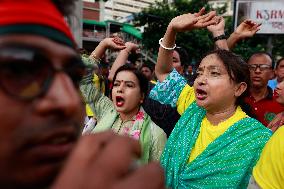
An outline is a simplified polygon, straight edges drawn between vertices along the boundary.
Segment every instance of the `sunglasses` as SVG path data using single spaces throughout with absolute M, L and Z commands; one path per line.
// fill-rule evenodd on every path
M 57 72 L 63 72 L 67 74 L 71 79 L 75 87 L 79 89 L 79 83 L 83 76 L 86 72 L 86 68 L 79 56 L 72 57 L 64 64 L 64 68 L 58 68 L 60 69 L 54 67 L 51 60 L 40 50 L 36 48 L 27 46 L 17 45 L 8 45 L 0 47 L 0 88 L 6 93 L 18 99 L 25 100 L 31 100 L 38 97 L 45 95 L 47 91 L 48 91 Z
M 252 71 L 256 71 L 257 69 L 258 67 L 260 71 L 264 71 L 272 68 L 271 67 L 270 65 L 262 64 L 250 64 L 249 66 L 249 70 Z

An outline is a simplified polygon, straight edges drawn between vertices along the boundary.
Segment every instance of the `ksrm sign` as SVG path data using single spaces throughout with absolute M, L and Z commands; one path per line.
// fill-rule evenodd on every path
M 235 0 L 235 7 L 234 16 L 235 20 L 234 27 L 236 28 L 243 20 L 247 19 L 251 19 L 256 22 L 258 23 L 262 23 L 261 30 L 257 33 L 262 34 L 284 34 L 284 0 Z

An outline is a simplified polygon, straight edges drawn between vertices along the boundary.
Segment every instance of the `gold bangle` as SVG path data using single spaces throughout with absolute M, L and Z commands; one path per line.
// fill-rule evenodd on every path
M 127 50 L 126 48 L 125 50 L 128 54 L 129 56 L 132 52 Z
M 90 57 L 96 61 L 101 62 L 101 59 L 96 56 L 96 54 L 92 53 L 91 53 Z

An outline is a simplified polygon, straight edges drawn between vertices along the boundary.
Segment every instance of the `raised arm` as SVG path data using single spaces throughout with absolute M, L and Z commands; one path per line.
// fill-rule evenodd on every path
M 94 74 L 90 73 L 84 77 L 81 81 L 80 84 L 80 88 L 82 95 L 84 98 L 85 103 L 89 105 L 94 113 L 95 113 L 98 119 L 98 120 L 103 116 L 104 112 L 113 107 L 112 101 L 107 97 L 102 94 L 95 86 L 93 83 L 93 75 Z M 107 49 L 111 49 L 118 50 L 123 49 L 125 48 L 124 44 L 122 40 L 118 38 L 105 38 L 96 48 L 90 56 L 87 62 L 92 65 L 94 64 L 98 64 L 101 58 Z
M 108 80 L 111 81 L 112 81 L 115 73 L 117 69 L 126 63 L 129 56 L 129 54 L 133 53 L 137 53 L 137 51 L 139 48 L 140 47 L 136 44 L 131 42 L 126 42 L 125 45 L 126 48 L 120 51 L 110 70 L 109 73 Z
M 230 36 L 227 40 L 228 45 L 229 49 L 235 48 L 234 47 L 240 40 L 254 36 L 256 33 L 256 32 L 260 30 L 261 23 L 257 23 L 252 21 L 253 20 L 244 20 L 236 29 Z
M 122 39 L 118 37 L 113 37 L 115 38 L 106 38 L 99 43 L 99 44 L 91 54 L 90 57 L 93 58 L 98 59 L 102 58 L 102 57 L 105 53 L 107 49 L 121 50 L 126 48 L 126 47 L 123 40 Z
M 173 69 L 172 64 L 172 56 L 175 44 L 175 41 L 177 33 L 180 32 L 190 31 L 197 28 L 203 28 L 215 23 L 215 20 L 211 19 L 216 15 L 215 11 L 212 11 L 207 14 L 203 15 L 205 11 L 204 7 L 197 13 L 193 14 L 189 13 L 187 14 L 181 15 L 172 19 L 167 28 L 166 32 L 164 36 L 160 41 L 160 45 L 157 62 L 155 69 L 155 72 L 158 79 L 162 82 L 172 70 Z
M 207 26 L 208 31 L 210 31 L 212 33 L 213 39 L 215 43 L 216 48 L 222 49 L 229 50 L 225 35 L 224 29 L 225 27 L 225 23 L 224 18 L 220 16 L 213 17 L 216 22 L 217 23 L 209 26 Z

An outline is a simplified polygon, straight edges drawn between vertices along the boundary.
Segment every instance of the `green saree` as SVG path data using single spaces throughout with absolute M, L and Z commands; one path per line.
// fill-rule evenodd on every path
M 190 163 L 187 162 L 192 149 L 199 134 L 201 122 L 207 112 L 202 108 L 197 106 L 195 102 L 189 106 L 178 122 L 169 138 L 161 158 L 161 163 L 165 170 L 167 186 L 173 188 L 227 188 L 246 188 L 254 165 L 255 165 L 265 144 L 271 136 L 271 132 L 255 119 L 249 118 L 244 118 L 233 125 L 222 135 L 214 141 L 195 159 Z

